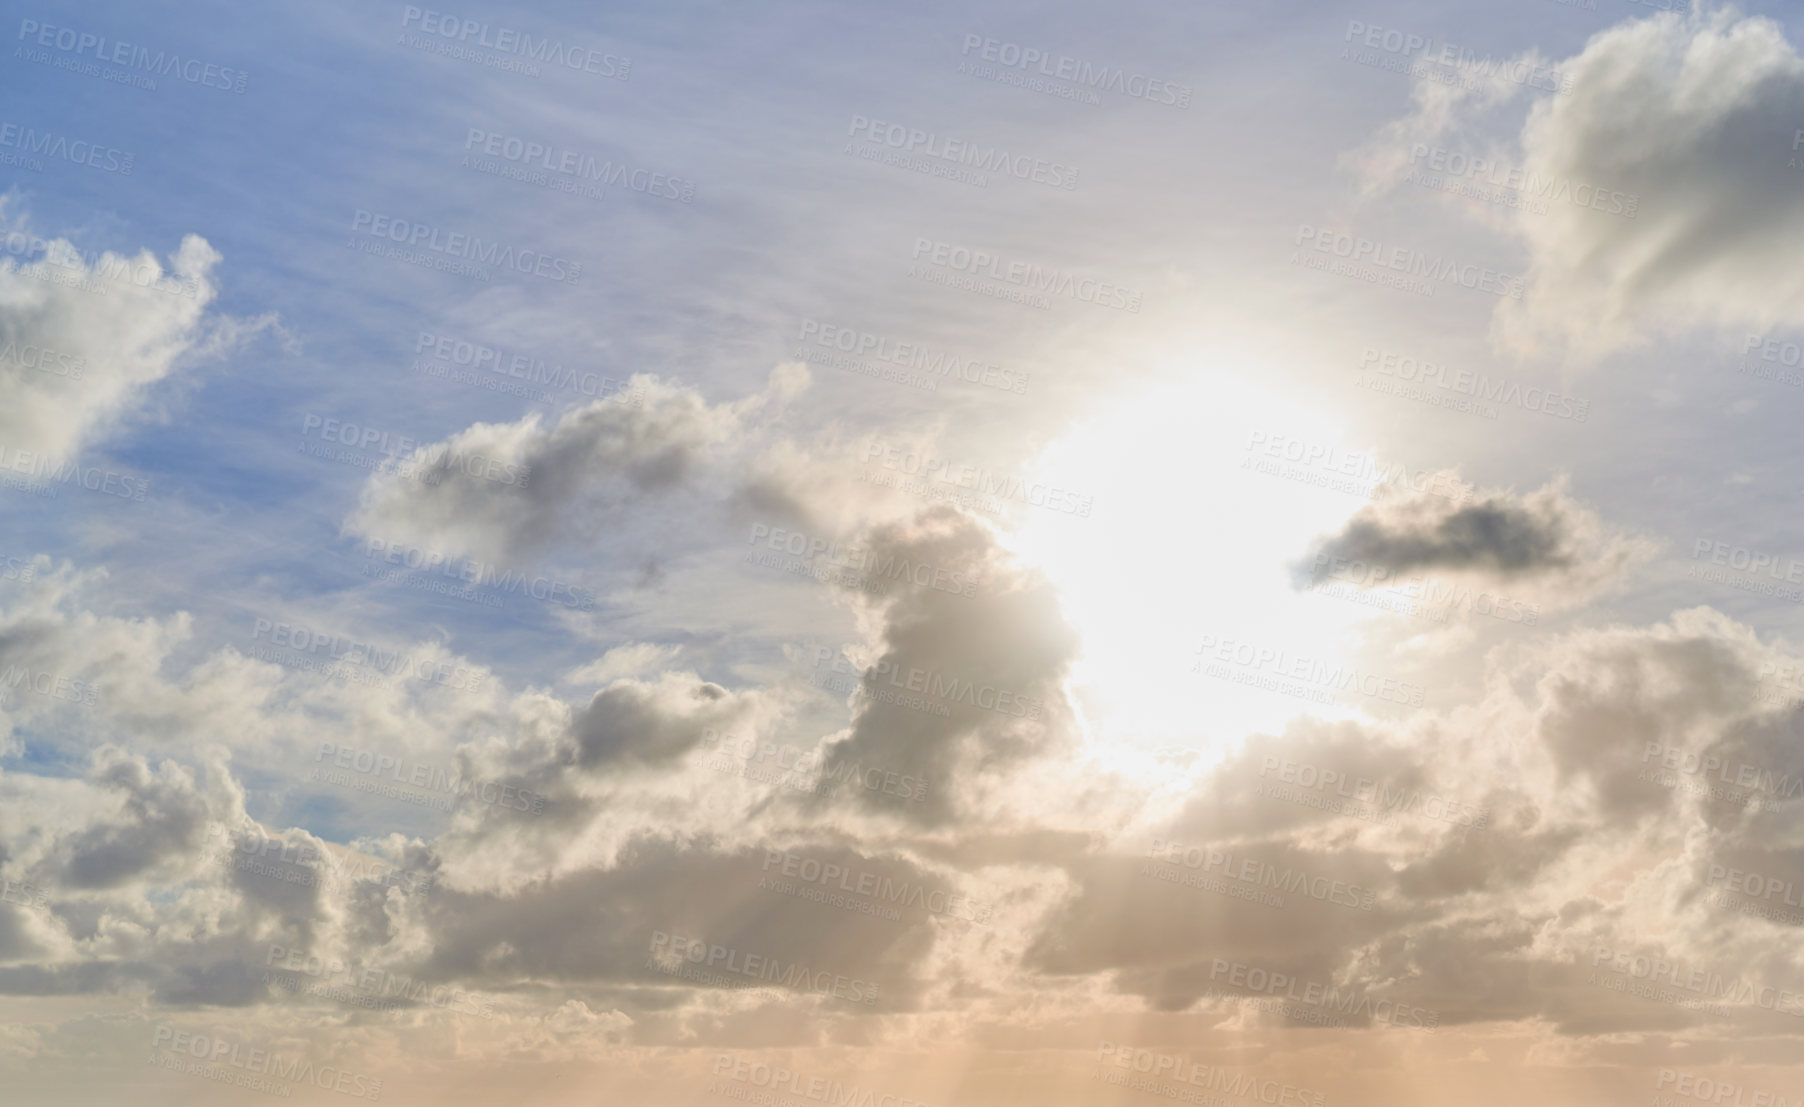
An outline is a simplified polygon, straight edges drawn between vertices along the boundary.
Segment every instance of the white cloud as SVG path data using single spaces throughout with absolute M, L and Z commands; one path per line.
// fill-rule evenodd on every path
M 1776 21 L 1703 5 L 1688 13 L 1664 12 L 1606 28 L 1557 69 L 1572 78 L 1570 94 L 1536 97 L 1524 118 L 1506 111 L 1518 102 L 1515 86 L 1461 90 L 1420 81 L 1414 109 L 1349 158 L 1371 192 L 1396 187 L 1410 174 L 1454 171 L 1446 179 L 1495 191 L 1515 185 L 1523 202 L 1506 208 L 1449 197 L 1471 215 L 1512 235 L 1528 253 L 1524 299 L 1500 304 L 1495 320 L 1496 339 L 1520 350 L 1555 349 L 1584 360 L 1696 327 L 1768 329 L 1804 324 L 1804 279 L 1790 247 L 1804 229 L 1804 152 L 1794 148 L 1804 113 L 1804 63 Z M 1423 148 L 1450 159 L 1438 171 L 1421 153 Z M 1490 167 L 1473 172 L 1473 158 L 1486 159 Z
M 206 320 L 206 309 L 218 293 L 212 273 L 222 256 L 200 236 L 188 234 L 167 261 L 160 261 L 147 249 L 132 257 L 108 251 L 89 258 L 65 239 L 39 240 L 21 220 L 6 230 L 7 256 L 0 257 L 0 395 L 0 447 L 64 460 L 114 425 L 140 411 L 150 386 L 176 372 L 187 358 L 217 352 L 263 325 L 226 321 L 227 330 L 217 333 L 219 320 Z
M 660 493 L 666 502 L 730 472 L 718 457 L 744 448 L 757 425 L 807 385 L 807 371 L 797 364 L 775 369 L 765 390 L 737 402 L 710 406 L 695 389 L 634 376 L 630 392 L 568 411 L 548 425 L 537 412 L 509 424 L 477 424 L 392 463 L 369 478 L 345 530 L 363 536 L 404 542 L 444 554 L 507 561 L 554 543 L 590 539 L 624 523 L 628 509 Z
M 610 649 L 600 658 L 567 674 L 566 681 L 580 684 L 587 683 L 606 684 L 623 677 L 639 676 L 649 670 L 661 668 L 681 652 L 681 646 L 647 643 L 637 643 Z

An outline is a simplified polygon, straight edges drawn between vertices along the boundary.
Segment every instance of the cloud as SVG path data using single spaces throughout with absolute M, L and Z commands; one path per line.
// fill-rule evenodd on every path
M 209 819 L 209 808 L 187 771 L 167 761 L 155 775 L 145 763 L 112 746 L 95 751 L 92 782 L 120 796 L 121 809 L 116 820 L 90 826 L 61 840 L 58 879 L 63 886 L 76 889 L 109 889 L 152 873 L 171 860 L 182 860 L 202 842 Z
M 864 609 L 877 637 L 861 677 L 851 729 L 828 745 L 824 773 L 831 783 L 826 793 L 870 810 L 884 810 L 933 823 L 951 820 L 982 791 L 985 774 L 1007 775 L 1010 767 L 1066 749 L 1074 733 L 1062 684 L 1077 647 L 1077 635 L 1060 613 L 1055 590 L 1041 573 L 1014 562 L 987 527 L 953 508 L 937 506 L 906 522 L 880 525 L 866 534 L 854 578 L 837 586 Z M 926 782 L 926 800 L 896 803 L 894 790 L 872 789 L 866 777 L 873 770 Z
M 613 863 L 533 885 L 513 894 L 453 891 L 421 904 L 431 952 L 416 969 L 419 977 L 506 988 L 526 979 L 566 983 L 606 981 L 640 990 L 636 1001 L 654 1010 L 687 993 L 772 985 L 768 979 L 735 975 L 748 956 L 772 961 L 780 983 L 791 965 L 879 984 L 882 1008 L 891 1010 L 911 993 L 906 974 L 930 949 L 932 920 L 917 910 L 895 921 L 828 910 L 804 898 L 771 891 L 765 849 L 685 848 L 665 839 L 647 837 L 633 841 Z M 809 856 L 855 873 L 868 871 L 907 887 L 930 884 L 922 869 L 906 861 L 840 849 L 809 851 Z M 721 956 L 692 968 L 672 954 L 672 934 L 719 948 Z M 838 1011 L 859 1010 L 856 1004 L 840 1002 Z M 826 1011 L 836 1009 L 826 994 Z
M 1582 360 L 1698 326 L 1768 329 L 1804 323 L 1804 280 L 1789 245 L 1804 231 L 1804 199 L 1795 136 L 1804 117 L 1804 63 L 1775 20 L 1700 6 L 1687 13 L 1665 12 L 1607 28 L 1556 69 L 1572 79 L 1569 94 L 1539 96 L 1525 115 L 1498 121 L 1521 87 L 1460 90 L 1420 81 L 1414 110 L 1349 157 L 1370 192 L 1381 192 L 1430 167 L 1424 149 L 1460 155 L 1458 179 L 1487 188 L 1514 188 L 1522 199 L 1504 219 L 1484 215 L 1496 206 L 1448 198 L 1518 239 L 1529 255 L 1525 297 L 1499 305 L 1493 336 L 1522 351 L 1554 348 Z M 1474 175 L 1465 168 L 1482 158 L 1491 167 Z
M 564 678 L 573 683 L 607 683 L 620 677 L 637 676 L 649 670 L 661 668 L 681 651 L 681 646 L 649 643 L 636 643 L 610 649 L 596 661 L 572 671 Z
M 1788 831 L 1804 798 L 1804 763 L 1794 739 L 1801 711 L 1758 694 L 1774 673 L 1795 672 L 1787 651 L 1719 613 L 1700 607 L 1650 627 L 1618 627 L 1529 640 L 1490 656 L 1482 697 L 1469 707 L 1395 723 L 1294 723 L 1280 736 L 1258 736 L 1192 781 L 1183 809 L 1114 829 L 1108 844 L 1066 857 L 1067 894 L 1039 923 L 1027 964 L 1058 976 L 1111 973 L 1114 987 L 1157 1010 L 1222 1009 L 1221 960 L 1436 1011 L 1442 1025 L 1544 1019 L 1567 1035 L 1725 1024 L 1761 1015 L 1750 997 L 1719 1007 L 1663 1006 L 1597 981 L 1590 962 L 1596 948 L 1621 949 L 1764 985 L 1790 988 L 1804 966 L 1757 916 L 1766 882 L 1804 882 L 1804 854 Z M 1370 909 L 1322 900 L 1298 873 L 1326 876 L 1376 893 Z M 1755 896 L 1722 898 L 1733 871 L 1761 874 Z M 1158 860 L 1153 841 L 1180 844 L 1176 862 Z M 1282 908 L 1231 892 L 1278 892 Z M 1278 1020 L 1302 1027 L 1308 1019 L 1287 1010 Z
M 928 778 L 930 803 L 909 804 L 864 788 L 833 788 L 817 802 L 768 803 L 784 790 L 713 770 L 700 738 L 706 726 L 762 738 L 788 722 L 782 688 L 729 689 L 686 671 L 619 677 L 581 705 L 532 690 L 456 717 L 407 716 L 367 742 L 434 750 L 468 776 L 522 781 L 554 799 L 542 816 L 468 803 L 438 835 L 358 843 L 362 850 L 439 879 L 423 896 L 293 857 L 341 851 L 300 828 L 258 830 L 279 852 L 220 849 L 221 832 L 244 826 L 243 790 L 217 755 L 199 773 L 113 748 L 97 756 L 86 780 L 0 776 L 0 871 L 50 890 L 47 907 L 0 911 L 0 991 L 16 994 L 143 993 L 162 1005 L 218 1004 L 249 1011 L 290 998 L 262 984 L 270 945 L 494 996 L 496 1005 L 580 1002 L 635 1041 L 683 1035 L 682 1025 L 779 1001 L 843 1024 L 868 1009 L 819 996 L 748 994 L 729 975 L 688 979 L 647 965 L 658 931 L 882 986 L 881 1011 L 905 1010 L 949 989 L 1014 997 L 1037 976 L 1115 992 L 1156 1011 L 1207 1008 L 1227 1018 L 1306 1025 L 1218 991 L 1220 958 L 1438 1012 L 1445 1023 L 1546 1019 L 1571 1034 L 1692 1024 L 1715 1016 L 1650 1005 L 1583 983 L 1577 960 L 1595 945 L 1642 948 L 1685 963 L 1739 965 L 1777 981 L 1798 967 L 1771 951 L 1770 921 L 1720 905 L 1718 868 L 1804 881 L 1804 854 L 1790 837 L 1800 790 L 1752 788 L 1758 802 L 1728 804 L 1659 777 L 1664 751 L 1804 782 L 1792 710 L 1761 700 L 1762 681 L 1797 666 L 1787 651 L 1714 611 L 1682 612 L 1666 623 L 1529 638 L 1490 657 L 1482 698 L 1470 707 L 1391 722 L 1300 722 L 1212 759 L 1161 759 L 1174 784 L 1106 774 L 1080 735 L 1060 689 L 1076 643 L 1043 579 L 1009 559 L 984 525 L 943 507 L 866 537 L 888 591 L 838 586 L 869 634 L 851 728 L 822 741 L 823 765 L 874 764 Z M 881 880 L 971 891 L 995 910 L 974 930 L 915 913 L 893 921 L 765 887 L 772 845 Z M 1210 872 L 1303 874 L 1280 890 L 1283 908 L 1147 876 L 1153 838 L 1223 856 Z M 1037 720 L 963 702 L 944 679 L 1041 698 Z M 918 583 L 915 564 L 978 580 L 972 596 Z M 1349 791 L 1300 787 L 1286 765 L 1336 769 Z M 1337 881 L 1374 898 L 1356 907 L 1315 894 Z M 289 728 L 288 709 L 262 703 L 253 730 Z M 886 689 L 947 703 L 945 715 L 878 697 Z M 1109 804 L 1089 800 L 1101 777 Z M 630 652 L 635 667 L 664 655 Z
M 661 493 L 665 508 L 675 492 L 692 491 L 722 471 L 716 457 L 743 449 L 762 422 L 808 384 L 806 368 L 788 363 L 774 370 L 765 389 L 736 403 L 709 405 L 697 391 L 642 375 L 634 377 L 629 392 L 567 411 L 549 425 L 537 411 L 511 424 L 479 423 L 393 462 L 369 478 L 345 527 L 348 533 L 416 545 L 442 554 L 507 561 L 554 543 L 593 537 L 605 526 L 620 526 L 628 506 L 646 504 L 646 497 Z
M 574 717 L 571 730 L 574 763 L 589 770 L 626 763 L 646 765 L 674 761 L 696 747 L 709 733 L 724 733 L 742 727 L 763 708 L 763 698 L 755 693 L 735 693 L 691 674 L 665 672 L 652 682 L 623 678 L 596 693 L 587 706 Z
M 88 258 L 66 239 L 39 239 L 18 219 L 5 232 L 6 256 L 0 257 L 0 396 L 0 445 L 10 457 L 18 450 L 56 460 L 67 458 L 140 408 L 151 385 L 172 375 L 185 359 L 217 353 L 267 324 L 205 318 L 217 291 L 211 273 L 222 257 L 204 238 L 188 234 L 165 264 L 146 249 L 133 257 L 108 251 Z
M 1433 491 L 1408 491 L 1376 500 L 1352 516 L 1340 532 L 1322 539 L 1295 569 L 1300 583 L 1316 583 L 1337 577 L 1372 586 L 1390 583 L 1395 575 L 1424 572 L 1472 576 L 1486 581 L 1534 587 L 1537 594 L 1572 603 L 1620 577 L 1653 550 L 1650 543 L 1607 531 L 1595 513 L 1570 497 L 1563 477 L 1529 494 L 1500 491 L 1480 494 L 1453 479 L 1447 483 L 1459 489 L 1458 497 Z

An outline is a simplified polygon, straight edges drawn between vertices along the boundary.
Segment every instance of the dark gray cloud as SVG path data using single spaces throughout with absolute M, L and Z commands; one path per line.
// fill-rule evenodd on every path
M 120 818 L 86 827 L 60 842 L 59 882 L 72 889 L 109 889 L 143 876 L 170 862 L 184 863 L 203 841 L 209 819 L 208 804 L 185 769 L 166 763 L 161 776 L 152 773 L 145 761 L 111 746 L 96 752 L 90 779 L 98 786 L 121 797 Z
M 1563 570 L 1572 564 L 1559 516 L 1535 513 L 1499 497 L 1486 502 L 1461 506 L 1440 517 L 1415 520 L 1380 520 L 1368 512 L 1350 521 L 1346 528 L 1320 550 L 1329 557 L 1368 562 L 1401 571 L 1424 568 L 1481 569 L 1505 576 Z
M 1463 575 L 1533 589 L 1538 596 L 1571 602 L 1616 579 L 1650 551 L 1647 543 L 1607 531 L 1594 513 L 1569 495 L 1563 478 L 1525 495 L 1502 490 L 1456 498 L 1429 491 L 1407 492 L 1378 499 L 1356 513 L 1339 532 L 1322 539 L 1292 570 L 1300 587 L 1338 578 L 1364 587 L 1393 586 L 1411 574 Z
M 696 747 L 710 732 L 727 733 L 757 708 L 759 698 L 756 693 L 735 693 L 691 674 L 666 673 L 653 682 L 622 678 L 597 693 L 572 721 L 571 736 L 575 746 L 574 759 L 579 768 L 592 769 L 624 762 L 647 764 L 672 763 Z

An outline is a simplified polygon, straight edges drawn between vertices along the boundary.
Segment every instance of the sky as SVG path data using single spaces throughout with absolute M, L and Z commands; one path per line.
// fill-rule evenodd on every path
M 1804 1103 L 1804 532 L 1797 415 L 1804 409 L 1804 10 L 1774 3 L 1257 4 L 479 4 L 139 5 L 28 0 L 7 13 L 0 126 L 0 1101 L 25 1105 L 633 1103 L 663 1105 L 1475 1107 Z

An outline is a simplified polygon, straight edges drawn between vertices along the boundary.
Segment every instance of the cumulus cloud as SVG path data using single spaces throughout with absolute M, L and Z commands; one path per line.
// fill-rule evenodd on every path
M 1686 612 L 1666 624 L 1529 639 L 1492 657 L 1477 705 L 1388 723 L 1304 721 L 1212 756 L 1160 761 L 1177 780 L 1116 775 L 1106 745 L 1088 742 L 1064 687 L 1079 644 L 1044 576 L 1011 558 L 988 526 L 946 506 L 860 533 L 855 571 L 832 584 L 859 629 L 849 727 L 816 736 L 814 769 L 754 778 L 707 731 L 767 742 L 791 729 L 796 714 L 787 685 L 736 687 L 676 668 L 671 648 L 632 643 L 575 672 L 603 687 L 572 702 L 539 688 L 513 693 L 315 687 L 225 649 L 178 675 L 162 670 L 187 628 L 84 617 L 73 606 L 95 582 L 45 565 L 0 614 L 0 656 L 80 674 L 99 657 L 150 740 L 230 719 L 235 757 L 279 753 L 297 778 L 319 740 L 342 741 L 348 720 L 362 747 L 545 793 L 543 813 L 462 802 L 435 832 L 356 845 L 435 882 L 425 895 L 293 859 L 340 849 L 295 826 L 258 832 L 278 849 L 255 869 L 218 855 L 217 828 L 244 823 L 244 793 L 219 757 L 198 772 L 114 750 L 81 782 L 30 781 L 21 803 L 0 803 L 0 868 L 51 890 L 47 908 L 0 914 L 0 992 L 143 994 L 163 1004 L 223 1004 L 253 1010 L 294 996 L 263 981 L 271 944 L 510 1001 L 520 996 L 612 1012 L 605 1032 L 650 1041 L 682 1036 L 684 1022 L 764 1009 L 774 1000 L 718 975 L 691 979 L 651 955 L 658 932 L 881 985 L 880 1011 L 908 1010 L 946 993 L 1012 995 L 1048 979 L 1162 1012 L 1205 1008 L 1243 1024 L 1310 1025 L 1221 983 L 1222 958 L 1437 1012 L 1446 1023 L 1543 1018 L 1575 1034 L 1708 1018 L 1645 1010 L 1574 978 L 1587 947 L 1640 945 L 1705 963 L 1757 957 L 1766 920 L 1720 906 L 1718 868 L 1804 875 L 1804 853 L 1782 831 L 1800 799 L 1779 789 L 1734 806 L 1661 781 L 1655 748 L 1803 779 L 1788 712 L 1760 700 L 1762 677 L 1791 664 L 1786 653 L 1713 611 Z M 1387 566 L 1577 589 L 1614 564 L 1624 545 L 1557 483 L 1530 494 L 1379 501 L 1321 548 Z M 898 882 L 971 890 L 995 905 L 985 927 L 958 928 L 941 918 L 874 919 L 763 886 L 770 847 Z M 1234 873 L 1302 874 L 1281 888 L 1282 908 L 1148 875 L 1154 863 L 1184 877 L 1193 846 L 1217 880 Z M 780 996 L 790 1007 L 843 1023 L 870 1009 L 811 994 Z M 1303 787 L 1301 765 L 1334 769 L 1351 792 Z M 885 787 L 894 776 L 925 783 L 921 802 Z M 1177 865 L 1151 856 L 1155 840 L 1184 846 Z M 1778 980 L 1799 967 L 1767 956 L 1758 970 Z
M 1775 981 L 1801 969 L 1762 937 L 1774 923 L 1714 899 L 1730 869 L 1804 881 L 1804 856 L 1790 832 L 1804 778 L 1792 710 L 1762 699 L 1760 687 L 1797 660 L 1724 616 L 1701 608 L 1652 627 L 1573 632 L 1496 652 L 1475 706 L 1388 723 L 1303 721 L 1212 758 L 1156 759 L 1177 781 L 1108 777 L 1113 807 L 1089 803 L 1085 790 L 1100 773 L 1060 691 L 1076 643 L 1044 581 L 1006 558 L 983 525 L 944 507 L 869 535 L 887 591 L 840 586 L 869 634 L 851 728 L 821 743 L 823 776 L 850 762 L 926 778 L 925 805 L 843 780 L 812 802 L 772 803 L 785 786 L 712 769 L 705 728 L 768 737 L 788 718 L 778 689 L 730 689 L 681 670 L 617 677 L 583 705 L 532 691 L 487 706 L 453 755 L 460 774 L 521 782 L 554 798 L 542 816 L 470 803 L 434 836 L 359 843 L 393 865 L 437 877 L 428 895 L 301 859 L 340 851 L 300 828 L 257 830 L 276 849 L 241 850 L 244 793 L 220 757 L 198 772 L 110 749 L 82 781 L 0 776 L 0 872 L 48 889 L 46 906 L 0 911 L 0 990 L 14 994 L 147 993 L 160 1003 L 259 1006 L 298 999 L 263 982 L 271 944 L 489 997 L 503 1011 L 520 995 L 609 1012 L 608 1033 L 680 1037 L 682 1019 L 712 1020 L 775 1002 L 720 973 L 689 978 L 651 946 L 660 933 L 881 985 L 881 1002 L 866 1007 L 811 993 L 779 998 L 826 1020 L 912 1008 L 951 988 L 1008 995 L 1038 979 L 1089 980 L 1155 1012 L 1208 1008 L 1227 1018 L 1304 1028 L 1309 1018 L 1255 1005 L 1257 993 L 1223 985 L 1218 960 L 1246 964 L 1437 1013 L 1444 1024 L 1542 1018 L 1572 1034 L 1695 1024 L 1713 1015 L 1666 1009 L 1583 983 L 1579 963 L 1592 947 L 1641 948 L 1702 964 L 1743 964 Z M 772 850 L 905 885 L 970 892 L 994 905 L 980 928 L 917 910 L 897 920 L 846 911 L 767 886 Z M 1755 767 L 1743 801 L 1708 796 L 1662 766 L 1674 762 Z M 1149 874 L 1149 867 L 1233 885 L 1279 873 L 1282 908 Z M 961 694 L 964 683 L 1041 700 L 1039 718 L 1022 717 Z M 922 711 L 885 692 L 946 704 L 948 712 Z M 953 572 L 979 583 L 972 596 L 946 589 Z M 668 656 L 640 650 L 621 656 L 640 669 Z M 1043 765 L 1068 766 L 1065 778 L 1034 774 Z M 407 749 L 408 729 L 379 739 Z M 1033 778 L 1027 803 L 1009 789 Z
M 760 708 L 760 697 L 750 693 L 735 693 L 691 674 L 664 673 L 651 683 L 624 677 L 598 692 L 572 721 L 573 756 L 576 764 L 588 770 L 620 763 L 654 764 L 679 759 L 709 736 L 743 726 Z
M 146 249 L 133 256 L 108 252 L 89 257 L 65 239 L 41 239 L 17 219 L 5 232 L 6 255 L 0 257 L 0 393 L 8 398 L 0 408 L 0 447 L 60 459 L 71 457 L 108 428 L 139 410 L 149 387 L 176 372 L 188 358 L 219 352 L 258 326 L 207 317 L 207 308 L 218 294 L 212 273 L 222 256 L 201 236 L 186 235 L 175 253 L 162 262 Z
M 1597 980 L 1595 950 L 1629 950 L 1757 986 L 1794 988 L 1804 962 L 1772 942 L 1757 899 L 1772 880 L 1795 887 L 1804 875 L 1792 825 L 1804 796 L 1804 767 L 1795 742 L 1798 708 L 1759 693 L 1776 673 L 1792 672 L 1789 651 L 1710 609 L 1691 609 L 1651 627 L 1622 627 L 1527 640 L 1490 658 L 1484 696 L 1454 713 L 1395 724 L 1297 722 L 1280 735 L 1258 736 L 1189 783 L 1191 798 L 1175 815 L 1156 812 L 1063 862 L 1069 889 L 1056 910 L 1042 919 L 1027 961 L 1057 976 L 1111 973 L 1115 988 L 1158 1010 L 1217 1009 L 1305 1028 L 1315 1013 L 1296 1003 L 1263 1009 L 1258 990 L 1233 986 L 1223 961 L 1433 1011 L 1442 1025 L 1542 1018 L 1568 1035 L 1735 1024 L 1762 1016 L 1749 992 L 1720 1007 L 1662 1006 Z M 1369 908 L 1314 882 L 1319 875 L 1373 894 Z M 1260 901 L 1254 890 L 1280 896 L 1283 907 Z M 1770 911 L 1785 928 L 1804 922 Z M 1368 1023 L 1357 1007 L 1346 1025 Z
M 906 482 L 880 483 L 870 479 L 876 467 L 870 461 L 883 445 L 876 435 L 848 437 L 831 428 L 806 444 L 782 437 L 748 460 L 728 504 L 737 517 L 758 522 L 798 526 L 812 534 L 853 535 L 879 522 L 903 520 L 921 505 L 919 499 L 902 490 Z
M 171 858 L 183 860 L 202 842 L 209 819 L 209 808 L 187 771 L 167 761 L 156 774 L 140 759 L 132 758 L 113 746 L 95 753 L 92 781 L 120 797 L 121 809 L 115 820 L 86 827 L 62 840 L 57 868 L 61 885 L 77 889 L 110 889 L 152 872 Z
M 438 642 L 421 642 L 395 650 L 387 670 L 364 665 L 361 680 L 323 679 L 299 664 L 319 654 L 285 646 L 272 649 L 270 661 L 246 656 L 238 647 L 254 649 L 249 618 L 241 626 L 245 635 L 194 660 L 195 619 L 183 610 L 158 619 L 95 613 L 114 597 L 107 574 L 37 557 L 0 586 L 0 748 L 33 734 L 40 747 L 75 761 L 108 741 L 134 751 L 188 758 L 199 740 L 217 743 L 257 763 L 310 764 L 321 739 L 341 742 L 345 725 L 355 725 L 364 743 L 406 751 L 473 737 L 504 698 L 484 668 L 452 654 Z M 368 643 L 387 640 L 386 631 L 345 627 L 349 639 Z M 277 664 L 286 652 L 296 662 L 292 667 Z M 426 674 L 456 674 L 445 680 L 425 679 Z
M 1393 583 L 1396 576 L 1422 573 L 1460 575 L 1530 588 L 1559 602 L 1573 602 L 1617 579 L 1652 551 L 1650 543 L 1609 531 L 1594 512 L 1570 497 L 1566 478 L 1559 478 L 1529 494 L 1498 490 L 1482 494 L 1456 481 L 1446 482 L 1460 494 L 1446 496 L 1435 490 L 1409 491 L 1377 499 L 1350 518 L 1340 532 L 1323 538 L 1296 568 L 1300 583 L 1315 583 L 1336 577 L 1371 586 Z
M 1804 113 L 1804 63 L 1775 20 L 1702 5 L 1686 13 L 1666 12 L 1608 27 L 1556 68 L 1571 80 L 1569 94 L 1541 95 L 1519 85 L 1458 88 L 1421 81 L 1411 115 L 1388 126 L 1349 158 L 1370 191 L 1384 191 L 1419 173 L 1437 173 L 1488 188 L 1515 189 L 1523 200 L 1505 217 L 1485 216 L 1497 206 L 1449 199 L 1515 237 L 1528 252 L 1526 295 L 1500 304 L 1493 328 L 1498 339 L 1525 351 L 1553 346 L 1583 360 L 1686 328 L 1706 326 L 1766 329 L 1804 323 L 1804 282 L 1788 247 L 1804 228 L 1804 193 L 1798 186 L 1802 158 L 1793 141 Z M 1509 110 L 1532 98 L 1526 117 Z
M 509 424 L 477 424 L 393 462 L 369 478 L 345 530 L 363 536 L 404 542 L 449 555 L 508 560 L 555 542 L 593 536 L 604 525 L 619 524 L 625 506 L 644 503 L 646 496 L 690 490 L 719 473 L 718 456 L 744 449 L 761 423 L 807 385 L 808 371 L 797 363 L 777 367 L 764 390 L 734 403 L 709 405 L 696 390 L 643 375 L 634 377 L 629 392 L 567 411 L 549 424 L 537 411 Z
M 930 823 L 950 820 L 981 791 L 984 776 L 1067 748 L 1074 734 L 1062 683 L 1077 648 L 1077 636 L 1061 614 L 1054 589 L 1040 572 L 1013 562 L 989 528 L 950 507 L 925 510 L 911 521 L 879 525 L 864 537 L 858 572 L 838 586 L 865 608 L 876 639 L 862 673 L 851 730 L 829 745 L 825 762 L 826 794 Z M 926 796 L 897 801 L 901 787 L 871 788 L 868 773 L 887 780 L 892 774 L 925 783 Z
M 423 924 L 433 936 L 431 954 L 416 970 L 421 977 L 503 987 L 531 978 L 569 983 L 607 981 L 639 991 L 637 1001 L 654 1009 L 688 991 L 729 991 L 770 981 L 735 976 L 722 962 L 730 949 L 737 968 L 748 955 L 774 962 L 780 982 L 791 965 L 878 984 L 879 1009 L 895 1009 L 912 991 L 907 970 L 930 948 L 932 919 L 918 909 L 902 920 L 834 916 L 806 900 L 761 888 L 768 854 L 763 849 L 684 848 L 667 840 L 648 838 L 634 841 L 609 867 L 591 869 L 505 895 L 455 892 L 427 903 Z M 897 882 L 922 883 L 925 874 L 909 862 L 830 850 L 818 855 L 853 872 L 870 871 Z M 822 1015 L 856 1012 L 861 1007 L 806 983 L 790 988 L 823 1005 Z M 693 940 L 720 951 L 710 965 L 691 966 L 682 956 Z

